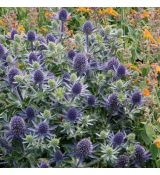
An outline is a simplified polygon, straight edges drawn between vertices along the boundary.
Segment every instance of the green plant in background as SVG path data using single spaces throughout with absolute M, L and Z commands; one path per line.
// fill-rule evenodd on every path
M 152 24 L 152 13 L 159 13 L 159 9 L 141 8 L 48 8 L 2 8 L 0 22 L 1 29 L 0 42 L 0 73 L 1 77 L 0 90 L 0 128 L 2 132 L 0 134 L 0 167 L 7 167 L 126 167 L 160 167 L 160 115 L 160 92 L 159 88 L 160 82 L 160 68 L 158 57 L 158 49 L 159 43 L 158 36 L 155 29 L 150 30 L 149 26 Z M 30 19 L 32 13 L 33 20 Z

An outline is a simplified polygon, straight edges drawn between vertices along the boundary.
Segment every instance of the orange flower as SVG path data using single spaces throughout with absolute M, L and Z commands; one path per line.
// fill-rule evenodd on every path
M 160 45 L 160 37 L 158 37 L 157 41 Z
M 146 83 L 149 84 L 152 82 L 148 79 L 146 79 Z
M 145 96 L 149 96 L 150 94 L 150 92 L 146 87 L 143 91 L 143 95 Z
M 156 72 L 159 73 L 160 73 L 160 66 L 156 66 Z
M 118 13 L 111 7 L 109 8 L 99 9 L 98 12 L 99 15 L 102 16 L 106 15 L 106 14 L 116 17 L 118 16 Z
M 68 33 L 66 34 L 70 36 L 74 33 L 73 32 L 72 30 L 69 30 L 65 33 Z
M 132 64 L 128 64 L 127 67 L 130 69 L 138 72 L 141 73 L 141 70 L 136 66 Z
M 50 18 L 54 16 L 55 15 L 51 12 L 47 11 L 45 11 L 45 16 L 46 18 Z
M 143 20 L 143 18 L 148 18 L 150 15 L 150 13 L 146 11 L 143 11 L 142 15 L 141 13 L 140 16 Z
M 103 9 L 99 9 L 98 12 L 99 15 L 101 16 L 105 15 L 104 10 Z
M 138 12 L 132 9 L 130 11 L 130 13 L 133 15 L 137 13 Z
M 17 29 L 18 32 L 22 33 L 26 30 L 25 29 L 23 25 L 19 25 Z
M 143 36 L 144 38 L 149 40 L 154 43 L 156 43 L 156 42 L 153 36 L 150 31 L 145 28 L 143 32 Z
M 111 7 L 107 8 L 106 9 L 106 13 L 112 16 L 117 17 L 119 14 Z
M 4 26 L 5 24 L 3 20 L 1 18 L 0 20 L 0 26 Z
M 48 31 L 46 27 L 42 26 L 40 29 L 40 32 L 45 33 L 49 32 Z
M 156 49 L 157 47 L 158 49 L 158 44 L 151 44 L 152 47 Z M 155 42 L 156 42 L 156 41 L 155 40 Z
M 160 137 L 156 139 L 155 138 L 154 143 L 159 150 L 160 148 Z
M 77 12 L 90 13 L 93 11 L 89 8 L 83 7 L 79 7 L 78 9 L 77 7 Z

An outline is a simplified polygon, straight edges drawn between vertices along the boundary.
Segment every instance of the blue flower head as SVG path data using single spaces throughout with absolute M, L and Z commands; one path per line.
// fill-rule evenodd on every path
M 12 30 L 10 36 L 11 40 L 15 40 L 14 39 L 15 34 L 18 34 L 17 30 L 13 29 Z
M 91 141 L 89 139 L 85 138 L 83 139 L 77 143 L 76 148 L 76 156 L 81 159 L 83 159 L 91 155 L 93 150 L 93 146 Z
M 112 93 L 111 96 L 110 94 L 107 100 L 107 106 L 112 110 L 116 110 L 117 111 L 119 103 L 118 96 L 116 93 Z
M 107 68 L 106 66 L 107 70 L 114 70 L 118 68 L 119 64 L 119 60 L 116 58 L 115 57 L 111 58 L 109 61 L 108 59 L 107 66 Z
M 28 30 L 27 36 L 27 40 L 31 42 L 35 41 L 36 39 L 36 33 L 34 31 L 30 30 L 29 32 Z
M 58 15 L 58 19 L 62 21 L 66 21 L 68 16 L 68 12 L 63 8 L 59 11 Z
M 46 162 L 42 161 L 41 161 L 39 166 L 37 167 L 42 168 L 49 168 L 48 164 Z
M 63 153 L 59 150 L 57 150 L 54 155 L 54 161 L 57 163 L 63 162 L 62 161 L 64 157 L 63 158 Z
M 28 57 L 29 63 L 32 64 L 34 62 L 32 61 L 37 61 L 37 55 L 33 52 L 31 52 Z
M 37 132 L 39 136 L 45 136 L 43 137 L 47 136 L 47 135 L 49 131 L 49 126 L 47 122 L 43 121 L 44 122 L 40 122 L 37 129 Z
M 125 134 L 122 132 L 117 132 L 112 138 L 111 140 L 113 147 L 114 148 L 118 146 L 122 145 L 122 143 L 123 143 L 125 138 Z
M 25 133 L 26 127 L 25 126 L 25 122 L 23 118 L 19 116 L 15 116 L 11 118 L 10 125 L 10 130 L 13 138 L 21 138 Z
M 37 84 L 41 84 L 44 80 L 44 73 L 40 70 L 36 70 L 34 73 L 34 82 Z
M 66 116 L 67 120 L 71 122 L 75 122 L 78 118 L 79 117 L 79 113 L 77 109 L 74 107 L 70 107 L 67 112 Z
M 125 66 L 121 64 L 121 65 L 118 66 L 117 70 L 116 74 L 117 72 L 116 76 L 120 78 L 126 75 L 126 67 Z
M 79 73 L 81 74 L 85 72 L 86 72 L 88 64 L 88 63 L 87 59 L 85 55 L 81 53 L 80 53 L 76 54 L 76 56 L 74 58 L 73 64 L 73 68 Z
M 68 54 L 68 58 L 73 59 L 74 58 L 76 54 L 74 50 L 69 50 L 67 56 Z
M 27 107 L 25 111 L 26 113 L 27 119 L 31 120 L 35 118 L 35 112 L 33 108 L 31 107 Z
M 82 86 L 80 82 L 78 82 L 74 84 L 72 88 L 72 92 L 75 96 L 76 95 L 80 94 L 82 90 Z
M 5 53 L 5 50 L 2 44 L 0 44 L 0 59 L 4 57 Z
M 45 138 L 49 139 L 54 136 L 53 135 L 51 132 L 52 131 L 55 129 L 55 126 L 50 127 L 48 122 L 45 120 L 44 121 L 41 117 L 41 119 L 38 123 L 37 125 L 34 121 L 32 121 L 34 125 L 35 128 L 29 128 L 30 131 L 35 133 L 36 138 L 43 139 L 47 139 Z
M 87 99 L 87 102 L 89 106 L 94 106 L 96 102 L 96 97 L 94 95 L 90 95 Z
M 55 163 L 57 167 L 58 166 L 59 166 L 66 157 L 61 151 L 61 150 L 58 149 L 58 151 L 57 149 L 53 156 L 50 160 L 50 163 Z
M 90 35 L 92 32 L 94 28 L 93 27 L 92 23 L 90 21 L 86 21 L 83 26 L 82 29 L 82 30 L 85 34 Z
M 117 160 L 116 165 L 117 168 L 124 168 L 128 166 L 129 162 L 129 157 L 126 155 L 120 155 Z
M 53 34 L 49 33 L 49 35 L 48 33 L 46 37 L 47 43 L 50 42 L 55 42 L 56 40 L 55 36 Z
M 12 84 L 15 80 L 15 78 L 14 80 L 15 76 L 20 74 L 20 73 L 19 69 L 15 68 L 11 68 L 13 69 L 10 69 L 7 76 L 8 78 L 9 83 Z
M 151 158 L 151 154 L 150 156 L 149 152 L 145 151 L 145 150 L 142 146 L 138 144 L 137 146 L 136 144 L 135 150 L 135 154 L 134 152 L 135 156 L 135 160 L 137 164 L 142 164 Z
M 140 105 L 142 102 L 142 94 L 139 92 L 137 91 L 133 93 L 131 97 L 131 103 L 134 105 Z
M 63 81 L 68 82 L 68 81 L 70 78 L 70 74 L 67 72 L 66 71 L 63 75 Z

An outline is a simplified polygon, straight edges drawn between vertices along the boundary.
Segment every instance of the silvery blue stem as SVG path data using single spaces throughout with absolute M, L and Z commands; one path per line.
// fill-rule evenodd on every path
M 20 88 L 18 86 L 17 88 L 17 92 L 19 97 L 22 102 L 23 100 L 23 99 Z
M 85 52 L 88 53 L 89 43 L 89 41 L 88 34 L 85 34 Z
M 133 103 L 130 109 L 130 113 L 132 111 L 135 105 Z
M 34 50 L 33 46 L 33 42 L 31 40 L 31 49 L 33 53 L 33 48 Z
M 42 83 L 39 84 L 39 89 L 42 90 Z
M 59 42 L 61 41 L 63 36 L 64 30 L 64 21 L 61 21 L 60 34 L 61 32 Z
M 65 32 L 64 31 L 64 21 L 61 21 L 61 33 Z

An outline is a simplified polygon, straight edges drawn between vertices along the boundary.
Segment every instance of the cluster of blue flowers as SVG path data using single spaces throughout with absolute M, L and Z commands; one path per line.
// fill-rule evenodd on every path
M 143 108 L 143 98 L 139 89 L 132 84 L 131 80 L 134 76 L 134 72 L 129 72 L 116 56 L 114 52 L 108 55 L 108 48 L 113 50 L 112 46 L 108 47 L 109 41 L 113 39 L 110 33 L 101 35 L 103 29 L 94 27 L 91 21 L 86 21 L 82 27 L 82 30 L 75 34 L 75 42 L 79 42 L 79 48 L 76 49 L 63 47 L 64 41 L 68 39 L 65 33 L 65 24 L 68 18 L 68 13 L 64 7 L 58 12 L 54 22 L 59 26 L 57 31 L 48 34 L 44 37 L 31 30 L 26 33 L 26 36 L 19 35 L 17 31 L 13 29 L 10 36 L 1 37 L 0 52 L 0 77 L 1 75 L 0 95 L 2 99 L 0 102 L 0 127 L 2 132 L 0 134 L 0 152 L 2 163 L 0 161 L 0 166 L 5 167 L 38 167 L 42 168 L 57 167 L 146 167 L 148 162 L 151 158 L 150 153 L 135 139 L 139 138 L 134 134 L 134 124 L 137 119 L 137 113 Z M 101 38 L 101 42 L 96 42 L 96 36 Z

